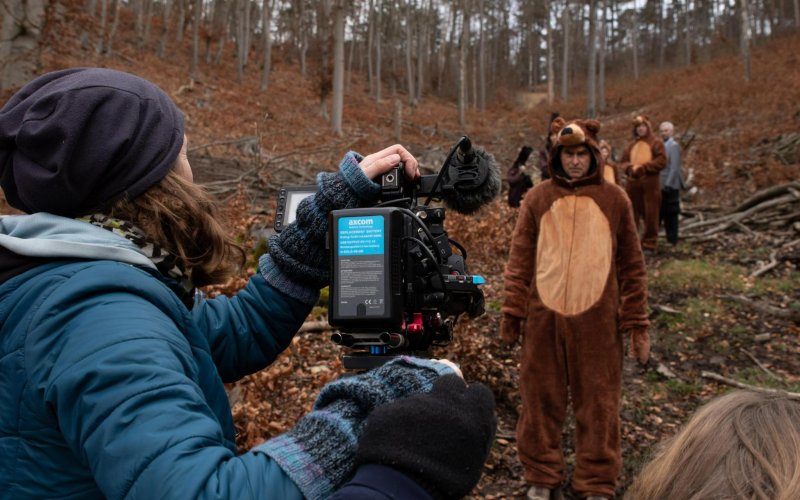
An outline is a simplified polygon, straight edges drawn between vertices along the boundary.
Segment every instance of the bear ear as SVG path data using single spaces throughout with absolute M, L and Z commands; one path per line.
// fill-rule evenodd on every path
M 550 126 L 550 130 L 551 134 L 559 134 L 560 132 L 566 124 L 566 121 L 561 117 L 556 117 L 553 121 Z
M 592 134 L 596 136 L 599 132 L 601 125 L 600 121 L 592 119 L 588 119 L 584 123 L 585 128 Z

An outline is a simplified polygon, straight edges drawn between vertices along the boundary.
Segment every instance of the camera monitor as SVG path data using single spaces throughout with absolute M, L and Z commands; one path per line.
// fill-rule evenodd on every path
M 316 185 L 305 185 L 301 186 L 289 186 L 280 188 L 274 224 L 274 231 L 279 232 L 292 223 L 295 219 L 300 202 L 307 197 L 316 193 L 318 189 Z

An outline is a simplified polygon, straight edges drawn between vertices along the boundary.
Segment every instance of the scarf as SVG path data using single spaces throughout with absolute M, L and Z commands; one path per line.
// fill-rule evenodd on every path
M 183 301 L 192 296 L 194 286 L 177 256 L 149 240 L 144 232 L 130 222 L 110 217 L 103 214 L 94 214 L 76 219 L 105 229 L 125 238 L 135 244 L 146 257 L 148 257 L 162 275 L 173 280 L 177 285 L 176 290 Z

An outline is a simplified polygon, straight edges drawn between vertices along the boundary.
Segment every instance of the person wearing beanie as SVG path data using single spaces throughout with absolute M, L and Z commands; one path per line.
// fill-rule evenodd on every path
M 510 346 L 521 339 L 520 386 L 522 408 L 517 425 L 518 452 L 526 482 L 531 485 L 526 497 L 531 500 L 548 500 L 565 479 L 565 461 L 561 447 L 562 429 L 566 418 L 569 393 L 576 418 L 576 452 L 572 488 L 582 498 L 613 498 L 621 464 L 619 407 L 625 336 L 630 338 L 630 354 L 644 365 L 649 356 L 646 271 L 630 201 L 621 187 L 603 179 L 601 152 L 596 138 L 601 124 L 595 120 L 574 120 L 555 130 L 558 134 L 550 162 L 551 179 L 535 186 L 524 199 L 513 234 L 504 277 L 505 297 L 502 309 L 501 340 Z
M 626 190 L 632 202 L 637 229 L 643 219 L 644 228 L 641 238 L 641 245 L 645 252 L 656 252 L 659 223 L 659 213 L 661 205 L 661 192 L 659 178 L 660 172 L 666 167 L 666 156 L 664 144 L 653 132 L 652 126 L 648 118 L 643 115 L 637 115 L 633 120 L 633 140 L 626 148 L 622 155 L 620 162 L 620 169 L 624 171 L 627 177 L 626 184 Z
M 471 452 L 471 465 L 484 459 L 494 421 L 494 400 L 480 384 L 465 386 L 474 397 L 450 398 L 436 391 L 437 381 L 460 371 L 451 362 L 400 356 L 376 369 L 332 382 L 323 388 L 313 407 L 291 430 L 238 454 L 233 419 L 224 385 L 266 367 L 287 347 L 330 279 L 325 242 L 328 211 L 376 203 L 381 187 L 373 180 L 403 160 L 408 177 L 419 176 L 417 160 L 399 144 L 367 156 L 347 152 L 337 171 L 317 175 L 318 193 L 299 204 L 296 221 L 269 240 L 270 253 L 260 257 L 257 271 L 237 294 L 207 299 L 193 295 L 194 287 L 225 282 L 243 264 L 244 252 L 225 231 L 211 195 L 193 183 L 183 115 L 164 91 L 147 80 L 120 71 L 96 68 L 74 68 L 41 75 L 19 90 L 0 110 L 0 185 L 10 205 L 26 214 L 0 217 L 0 417 L 0 488 L 3 498 L 111 498 L 319 499 L 328 497 L 354 477 L 359 442 L 373 411 L 403 399 L 427 409 L 438 397 L 458 411 L 482 406 L 459 453 Z M 475 486 L 481 471 L 453 469 L 446 485 Z M 450 420 L 428 414 L 411 425 L 450 426 Z M 414 477 L 398 469 L 391 479 L 413 485 Z M 414 418 L 406 414 L 395 420 L 385 415 L 380 418 L 397 427 Z M 372 482 L 376 491 L 389 487 L 379 476 Z M 373 466 L 391 468 L 392 460 Z

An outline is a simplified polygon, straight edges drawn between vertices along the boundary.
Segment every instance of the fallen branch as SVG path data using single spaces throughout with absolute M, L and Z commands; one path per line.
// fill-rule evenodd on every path
M 702 371 L 701 374 L 702 377 L 718 381 L 737 388 L 772 394 L 784 394 L 792 398 L 800 399 L 800 393 L 790 392 L 778 389 L 766 388 L 743 383 L 730 378 L 725 377 L 714 372 Z
M 754 355 L 744 348 L 739 349 L 746 355 L 761 369 L 769 376 L 777 380 L 782 381 L 782 377 L 779 377 L 770 370 L 759 361 Z
M 769 304 L 759 301 L 755 301 L 744 296 L 740 295 L 724 295 L 720 297 L 729 300 L 746 305 L 751 308 L 766 314 L 784 319 L 790 320 L 796 323 L 800 323 L 800 311 L 789 309 L 785 309 L 773 306 Z
M 754 278 L 762 275 L 778 266 L 779 262 L 776 257 L 777 257 L 777 249 L 770 253 L 770 262 L 761 266 L 758 269 L 751 273 L 750 277 Z
M 759 191 L 736 207 L 729 213 L 736 213 L 744 211 L 759 204 L 764 201 L 787 193 L 791 193 L 790 188 L 800 189 L 800 182 L 791 182 L 776 186 L 775 186 Z

